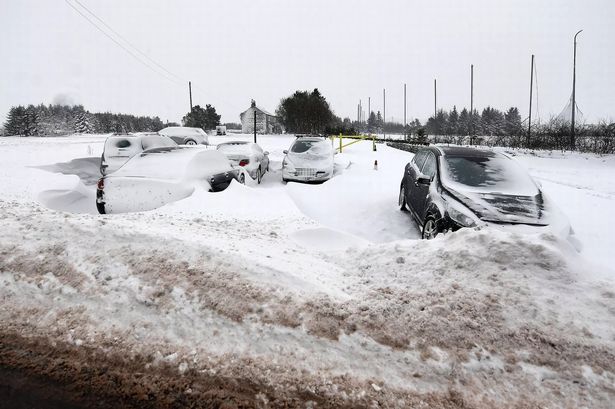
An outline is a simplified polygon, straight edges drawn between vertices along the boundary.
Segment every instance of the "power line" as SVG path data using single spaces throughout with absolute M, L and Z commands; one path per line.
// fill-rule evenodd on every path
M 165 75 L 159 71 L 155 69 L 140 58 L 110 35 L 95 23 L 86 15 L 82 12 L 76 7 L 67 0 L 65 0 L 66 3 L 84 18 L 93 26 L 104 35 L 125 51 L 135 59 L 142 64 L 154 72 L 162 76 L 168 80 L 178 85 L 183 85 L 176 80 Z
M 114 34 L 119 38 L 152 63 L 167 73 L 180 81 L 184 82 L 186 80 L 175 74 L 160 64 L 129 41 L 123 36 L 115 30 L 88 8 L 78 0 L 74 0 L 77 4 L 85 10 Z
M 121 39 L 138 53 L 144 57 L 161 70 L 169 74 L 166 75 L 153 67 L 114 38 L 84 13 L 67 0 L 64 1 L 99 31 L 139 62 L 154 72 L 162 76 L 166 79 L 182 87 L 183 88 L 188 80 L 185 79 L 172 72 L 150 57 L 129 41 L 93 12 L 84 5 L 78 0 L 74 0 L 76 4 L 83 8 L 88 13 L 92 16 L 117 37 Z M 193 82 L 192 87 L 201 91 L 204 95 L 208 96 L 208 92 Z M 236 109 L 241 109 L 234 104 L 218 97 L 217 99 Z

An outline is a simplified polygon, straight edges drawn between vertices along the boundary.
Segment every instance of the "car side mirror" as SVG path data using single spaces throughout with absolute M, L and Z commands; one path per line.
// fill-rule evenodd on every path
M 285 154 L 288 154 L 288 150 L 283 150 L 284 155 Z
M 269 155 L 269 152 L 268 151 L 264 151 L 264 155 Z
M 426 186 L 430 185 L 431 181 L 431 179 L 430 177 L 423 174 L 419 174 L 416 179 L 416 184 L 419 185 L 426 185 Z

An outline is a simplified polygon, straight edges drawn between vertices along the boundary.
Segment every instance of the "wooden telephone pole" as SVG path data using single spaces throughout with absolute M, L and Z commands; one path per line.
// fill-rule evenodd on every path
M 190 112 L 192 112 L 193 105 L 192 102 L 192 96 L 191 87 L 191 83 L 189 80 L 189 91 L 190 107 Z
M 532 110 L 532 103 L 533 85 L 534 63 L 534 56 L 532 53 L 531 60 L 531 68 L 530 87 L 530 91 L 529 98 L 530 96 L 529 105 L 528 128 L 527 136 L 526 145 L 529 149 L 531 138 L 531 132 Z

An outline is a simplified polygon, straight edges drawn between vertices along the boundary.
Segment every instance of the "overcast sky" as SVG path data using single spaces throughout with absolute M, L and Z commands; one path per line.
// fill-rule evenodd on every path
M 366 110 L 370 95 L 372 111 L 382 110 L 382 89 L 387 89 L 387 120 L 403 120 L 403 83 L 408 83 L 408 117 L 424 120 L 433 112 L 433 78 L 438 80 L 438 107 L 446 108 L 470 106 L 470 63 L 475 67 L 474 105 L 480 110 L 488 105 L 503 109 L 518 105 L 524 118 L 527 114 L 531 54 L 536 54 L 538 107 L 543 120 L 563 109 L 571 95 L 573 35 L 580 28 L 577 56 L 577 104 L 590 121 L 615 118 L 615 1 L 479 0 L 414 1 L 410 0 L 276 0 L 172 0 L 77 0 L 135 46 L 174 75 L 166 73 L 133 49 L 133 53 L 153 68 L 147 68 L 85 20 L 63 0 L 0 0 L 0 123 L 12 105 L 60 102 L 82 103 L 89 111 L 106 111 L 159 116 L 162 120 L 179 121 L 189 108 L 187 80 L 193 80 L 193 104 L 213 104 L 226 122 L 239 122 L 239 113 L 247 108 L 252 98 L 265 109 L 275 110 L 281 98 L 299 90 L 319 88 L 338 116 L 356 118 L 356 107 L 360 98 Z M 113 36 L 109 29 L 90 17 Z M 67 0 L 77 8 L 76 0 Z

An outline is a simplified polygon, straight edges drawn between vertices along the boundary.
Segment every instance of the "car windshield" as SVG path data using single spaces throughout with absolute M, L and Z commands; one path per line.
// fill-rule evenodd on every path
M 296 153 L 303 153 L 310 154 L 318 156 L 323 156 L 327 155 L 331 153 L 331 149 L 330 144 L 324 141 L 304 140 L 297 140 L 291 148 L 291 152 Z
M 443 170 L 442 175 L 443 183 L 453 189 L 474 192 L 485 192 L 532 196 L 538 193 L 537 187 L 527 172 L 515 161 L 504 156 L 498 154 L 491 156 L 443 156 L 442 166 Z

